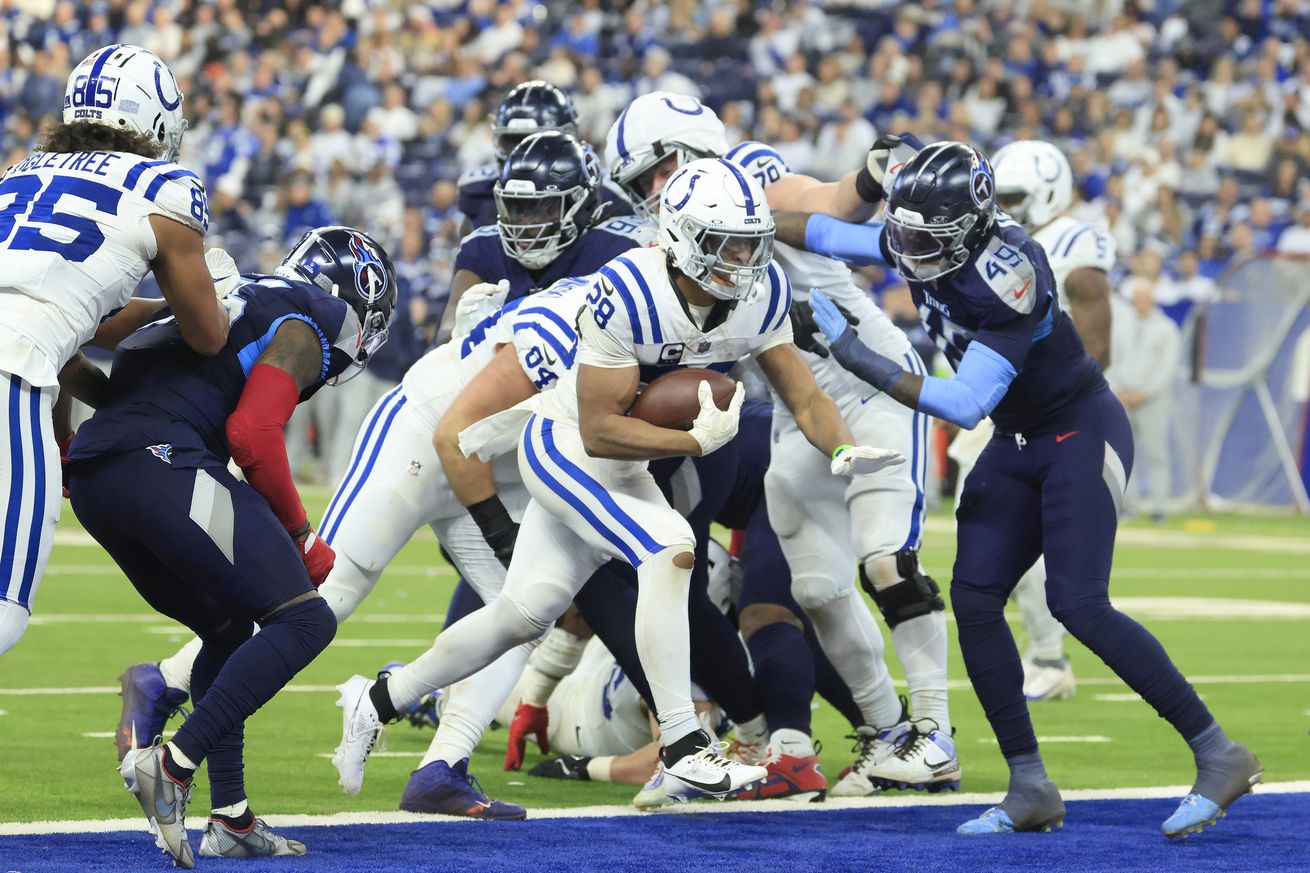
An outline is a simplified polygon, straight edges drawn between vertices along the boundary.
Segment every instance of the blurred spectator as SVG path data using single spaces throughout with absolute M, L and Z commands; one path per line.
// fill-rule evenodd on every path
M 1310 201 L 1303 201 L 1296 207 L 1295 212 L 1296 223 L 1284 231 L 1280 237 L 1276 246 L 1278 254 L 1283 256 L 1301 259 L 1310 258 Z
M 309 173 L 302 170 L 293 174 L 287 182 L 284 195 L 285 215 L 282 232 L 283 239 L 288 247 L 306 231 L 313 228 L 337 223 L 333 214 L 327 203 L 315 197 L 313 191 L 313 178 Z
M 1163 518 L 1171 486 L 1168 447 L 1172 389 L 1179 370 L 1181 338 L 1177 327 L 1156 305 L 1151 278 L 1136 276 L 1129 280 L 1131 307 L 1116 312 L 1112 336 L 1112 365 L 1105 376 L 1128 413 L 1139 458 L 1136 466 L 1145 474 L 1150 497 L 1145 500 L 1147 510 L 1156 521 Z M 1143 475 L 1131 476 L 1130 484 L 1141 490 Z

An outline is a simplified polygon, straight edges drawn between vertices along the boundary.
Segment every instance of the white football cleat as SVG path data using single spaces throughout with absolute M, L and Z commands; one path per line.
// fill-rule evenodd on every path
M 961 774 L 956 747 L 953 737 L 938 728 L 937 724 L 929 718 L 911 722 L 911 730 L 902 740 L 895 752 L 869 769 L 869 778 L 879 788 L 899 788 L 931 791 L 958 790 Z
M 910 721 L 904 720 L 890 727 L 879 729 L 868 726 L 856 727 L 856 733 L 847 736 L 855 741 L 852 751 L 857 754 L 856 761 L 850 766 L 830 792 L 832 796 L 845 797 L 860 797 L 872 795 L 881 789 L 870 777 L 871 769 L 895 753 L 899 745 L 911 731 Z
M 650 810 L 666 806 L 674 802 L 673 798 L 668 795 L 664 788 L 665 773 L 662 762 L 657 764 L 656 769 L 646 783 L 633 799 L 632 804 L 637 808 L 643 810 Z
M 1035 658 L 1025 659 L 1023 663 L 1024 675 L 1023 693 L 1029 702 L 1065 699 L 1073 696 L 1076 690 L 1076 680 L 1067 656 L 1056 660 L 1050 660 Z
M 702 796 L 723 797 L 737 790 L 767 777 L 768 772 L 765 767 L 745 764 L 726 757 L 722 754 L 729 746 L 724 742 L 714 742 L 703 747 L 693 754 L 687 755 L 671 763 L 664 762 L 664 788 L 668 796 L 676 800 L 687 800 Z
M 376 744 L 380 752 L 385 748 L 385 729 L 369 696 L 369 692 L 375 681 L 356 674 L 336 688 L 341 694 L 336 704 L 343 709 L 342 741 L 335 750 L 332 761 L 339 774 L 339 784 L 348 795 L 357 795 L 362 787 L 365 765 Z

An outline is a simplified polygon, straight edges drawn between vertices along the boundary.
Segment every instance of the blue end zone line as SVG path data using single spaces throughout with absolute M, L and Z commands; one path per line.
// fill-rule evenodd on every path
M 998 793 L 956 793 L 932 796 L 829 798 L 820 804 L 801 804 L 786 800 L 737 801 L 677 804 L 654 811 L 641 811 L 629 805 L 604 805 L 568 808 L 529 808 L 529 819 L 603 819 L 607 818 L 760 813 L 819 812 L 827 810 L 842 810 L 950 807 L 992 805 L 1000 802 L 1004 794 Z M 463 825 L 476 820 L 457 817 L 381 811 L 377 812 L 347 812 L 323 815 L 273 814 L 260 816 L 271 828 L 402 824 Z M 127 832 L 144 831 L 147 826 L 143 818 L 18 823 L 0 823 L 0 836 Z M 1180 800 L 1190 789 L 1189 785 L 1114 789 L 1064 789 L 1061 793 L 1065 802 L 1119 800 Z M 1255 796 L 1310 794 L 1310 780 L 1259 784 L 1255 790 Z M 192 819 L 196 826 L 188 829 L 198 833 L 203 830 L 204 817 L 196 813 Z M 1235 809 L 1242 810 L 1240 799 Z M 202 799 L 196 809 L 205 806 Z

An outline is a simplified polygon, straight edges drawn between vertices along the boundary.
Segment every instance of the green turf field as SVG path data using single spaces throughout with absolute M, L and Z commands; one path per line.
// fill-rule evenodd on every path
M 1123 607 L 1155 632 L 1227 727 L 1260 754 L 1271 782 L 1310 777 L 1310 520 L 1225 517 L 1176 520 L 1162 527 L 1131 522 L 1122 533 L 1112 592 Z M 4 765 L 0 767 L 0 821 L 129 817 L 140 813 L 116 774 L 112 732 L 119 712 L 116 676 L 132 662 L 160 659 L 189 637 L 182 628 L 154 615 L 66 510 L 32 625 L 18 647 L 0 659 L 0 735 L 5 741 Z M 340 721 L 331 691 L 284 692 L 250 721 L 246 736 L 248 786 L 253 807 L 262 814 L 394 810 L 406 780 L 431 736 L 403 724 L 391 727 L 389 751 L 413 757 L 373 757 L 361 796 L 349 799 L 340 791 L 328 756 L 339 739 Z M 1033 710 L 1039 736 L 1058 739 L 1044 746 L 1049 770 L 1064 788 L 1107 788 L 1191 783 L 1190 752 L 1161 719 L 1127 692 L 1091 654 L 1072 642 L 1069 649 L 1082 684 L 1074 700 L 1039 705 Z M 389 659 L 406 660 L 421 652 L 437 628 L 455 578 L 426 531 L 405 549 L 356 617 L 339 629 L 336 641 L 293 684 L 332 686 L 355 672 L 370 674 Z M 634 790 L 624 786 L 561 783 L 501 772 L 505 732 L 490 732 L 473 762 L 473 771 L 491 795 L 537 807 L 628 802 Z M 1003 762 L 952 649 L 953 710 L 967 791 L 999 791 L 1005 787 Z M 815 731 L 830 780 L 850 761 L 847 725 L 824 705 L 815 712 Z M 946 587 L 954 549 L 950 517 L 940 514 L 930 521 L 924 553 L 927 569 Z M 326 502 L 326 494 L 308 496 L 313 518 Z M 15 694 L 25 688 L 59 693 Z

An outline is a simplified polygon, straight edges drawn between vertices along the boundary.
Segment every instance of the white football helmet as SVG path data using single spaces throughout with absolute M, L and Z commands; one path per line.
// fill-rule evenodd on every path
M 640 177 L 671 154 L 676 154 L 678 167 L 698 158 L 721 156 L 728 151 L 724 125 L 713 111 L 693 97 L 665 91 L 657 91 L 637 97 L 623 111 L 608 132 L 605 152 L 611 177 L 630 199 L 637 214 L 652 221 L 660 201 L 659 194 L 644 191 Z
M 658 242 L 668 253 L 673 265 L 712 295 L 726 301 L 743 298 L 765 274 L 771 261 L 775 230 L 774 221 L 762 188 L 757 181 L 731 162 L 716 158 L 692 160 L 676 171 L 660 195 Z
M 128 130 L 154 138 L 164 148 L 163 159 L 171 162 L 176 160 L 188 124 L 182 113 L 183 96 L 172 73 L 160 58 L 151 51 L 136 46 L 119 44 L 95 50 L 72 70 L 67 82 L 62 117 L 64 123 L 84 121 Z
M 1049 142 L 1034 140 L 1023 140 L 1010 143 L 998 151 L 992 158 L 998 206 L 1031 233 L 1049 224 L 1071 205 L 1073 197 L 1073 173 L 1067 158 L 1059 148 Z

